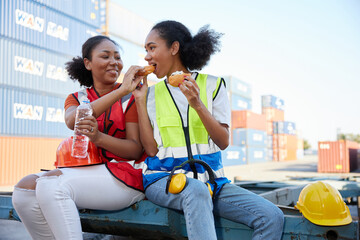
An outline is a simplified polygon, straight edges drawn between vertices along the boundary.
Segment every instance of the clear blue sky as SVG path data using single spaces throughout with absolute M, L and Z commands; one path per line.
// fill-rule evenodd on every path
M 344 133 L 360 134 L 360 0 L 303 0 L 299 1 L 291 0 L 195 0 L 168 1 L 158 0 L 113 0 L 125 8 L 152 22 L 170 19 L 182 22 L 195 34 L 201 26 L 208 24 L 217 31 L 225 34 L 222 39 L 222 51 L 213 56 L 209 64 L 203 71 L 219 76 L 232 75 L 252 84 L 253 112 L 261 113 L 261 95 L 272 94 L 285 100 L 285 120 L 295 122 L 303 137 L 309 141 L 313 148 L 317 148 L 317 141 L 335 140 L 338 127 Z

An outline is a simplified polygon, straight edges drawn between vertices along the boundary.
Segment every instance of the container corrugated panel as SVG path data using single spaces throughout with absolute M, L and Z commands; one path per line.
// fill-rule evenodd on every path
M 266 132 L 268 135 L 272 135 L 274 133 L 273 130 L 273 122 L 271 121 L 267 121 L 266 124 Z
M 272 107 L 280 110 L 284 110 L 284 100 L 272 95 L 264 95 L 266 96 L 262 96 L 262 107 Z
M 72 131 L 68 129 L 64 121 L 64 104 L 65 98 L 43 95 L 30 92 L 23 90 L 7 88 L 0 88 L 0 107 L 2 113 L 0 117 L 0 134 L 5 135 L 45 137 L 67 137 L 72 135 Z
M 273 161 L 273 149 L 272 148 L 268 148 L 266 149 L 267 153 L 267 159 L 265 160 L 269 161 Z
M 140 16 L 125 9 L 116 3 L 110 0 L 108 8 L 108 28 L 109 34 L 118 36 L 126 40 L 142 46 L 144 45 L 145 38 L 150 31 L 153 26 L 153 23 L 145 19 Z
M 285 111 L 281 110 L 271 107 L 263 107 L 262 110 L 262 114 L 265 115 L 267 121 L 284 121 L 284 112 Z
M 227 90 L 231 92 L 241 96 L 245 98 L 250 99 L 252 98 L 252 88 L 250 84 L 243 81 L 233 76 L 226 76 L 224 78 L 226 85 Z
M 81 87 L 77 82 L 73 82 L 68 76 L 67 72 L 65 69 L 65 63 L 72 59 L 51 52 L 15 41 L 0 37 L 0 86 L 5 85 L 14 87 L 25 88 L 45 92 L 52 94 L 67 96 L 70 93 L 77 91 Z
M 247 163 L 250 164 L 255 163 L 259 163 L 268 162 L 269 160 L 267 157 L 267 150 L 266 148 L 252 147 L 248 147 L 246 148 L 247 154 Z
M 272 149 L 273 147 L 273 135 L 271 135 L 267 134 L 267 148 Z
M 221 151 L 222 156 L 222 160 L 223 166 L 242 165 L 246 164 L 246 148 L 244 147 L 234 146 L 230 146 L 225 149 L 226 150 Z
M 273 161 L 278 162 L 279 160 L 279 151 L 280 149 L 276 147 L 274 147 L 273 150 Z
M 98 34 L 97 29 L 89 25 L 76 20 L 32 1 L 26 0 L 6 0 L 1 1 L 0 18 L 0 35 L 6 37 L 30 44 L 62 54 L 64 54 L 72 56 L 81 55 L 81 48 L 83 43 L 90 37 Z
M 266 131 L 266 120 L 264 115 L 255 113 L 251 111 L 247 110 L 235 110 L 231 112 L 232 122 L 232 128 L 248 128 Z
M 297 149 L 302 149 L 303 151 L 304 147 L 304 140 L 300 138 L 298 138 L 297 143 Z
M 283 134 L 274 134 L 273 137 L 273 148 L 290 149 L 297 149 L 298 147 L 297 135 Z
M 241 96 L 230 92 L 228 92 L 228 94 L 230 101 L 231 106 L 231 110 L 251 110 L 252 108 L 252 100 Z
M 99 28 L 100 26 L 100 20 L 101 0 L 44 0 L 34 0 L 34 1 L 53 9 L 57 10 L 78 20 L 94 26 L 94 27 Z
M 278 122 L 273 122 L 273 133 L 276 134 L 285 134 L 296 135 L 296 124 L 293 122 L 284 121 L 280 121 Z
M 286 161 L 297 160 L 297 149 L 279 149 L 279 153 L 278 151 L 279 157 L 279 161 Z
M 359 147 L 357 143 L 348 141 L 341 140 L 337 141 L 332 141 L 318 142 L 318 172 L 330 172 L 347 173 L 355 170 L 360 167 L 358 163 L 357 155 L 355 153 Z
M 267 144 L 267 135 L 265 131 L 258 130 L 252 129 L 246 129 L 240 128 L 238 129 L 233 129 L 232 132 L 232 145 L 236 146 L 257 147 L 266 148 Z
M 0 186 L 11 186 L 15 184 L 23 177 L 29 174 L 40 172 L 40 169 L 54 169 L 54 163 L 56 159 L 56 150 L 62 139 L 46 138 L 10 137 L 0 136 Z

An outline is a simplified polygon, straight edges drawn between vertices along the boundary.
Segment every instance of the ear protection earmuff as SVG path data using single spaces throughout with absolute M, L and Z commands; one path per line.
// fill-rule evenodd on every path
M 189 163 L 196 163 L 202 165 L 208 173 L 209 175 L 209 179 L 210 183 L 214 185 L 214 188 L 216 191 L 217 185 L 215 181 L 215 175 L 213 171 L 209 165 L 205 162 L 200 160 L 194 159 L 184 161 L 181 165 L 174 167 L 169 176 L 167 180 L 166 190 L 166 194 L 170 193 L 175 194 L 180 193 L 186 186 L 188 181 L 186 175 L 182 173 L 174 174 L 175 170 L 181 168 L 185 165 Z M 207 186 L 209 190 L 211 197 L 214 198 L 214 196 L 213 192 L 209 183 L 206 183 Z

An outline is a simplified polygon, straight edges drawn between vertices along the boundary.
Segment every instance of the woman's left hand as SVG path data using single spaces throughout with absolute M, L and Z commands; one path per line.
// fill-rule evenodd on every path
M 195 109 L 199 108 L 200 107 L 202 103 L 200 99 L 200 89 L 196 82 L 193 78 L 189 76 L 185 76 L 185 79 L 182 84 L 179 85 L 179 87 L 181 91 L 186 97 L 188 101 L 190 106 Z
M 98 130 L 98 126 L 96 118 L 93 116 L 88 116 L 78 121 L 80 122 L 76 123 L 77 127 L 81 132 L 83 134 L 89 137 L 89 140 L 95 144 L 96 146 L 96 141 L 99 133 L 101 133 Z

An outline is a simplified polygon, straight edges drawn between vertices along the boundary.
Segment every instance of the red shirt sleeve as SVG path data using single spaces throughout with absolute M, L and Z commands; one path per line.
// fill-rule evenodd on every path
M 71 106 L 79 106 L 79 103 L 75 97 L 71 94 L 69 95 L 68 96 L 65 101 L 64 106 L 65 111 Z
M 134 102 L 126 112 L 125 115 L 125 121 L 128 122 L 133 122 L 138 123 L 138 117 L 136 105 L 135 100 Z

